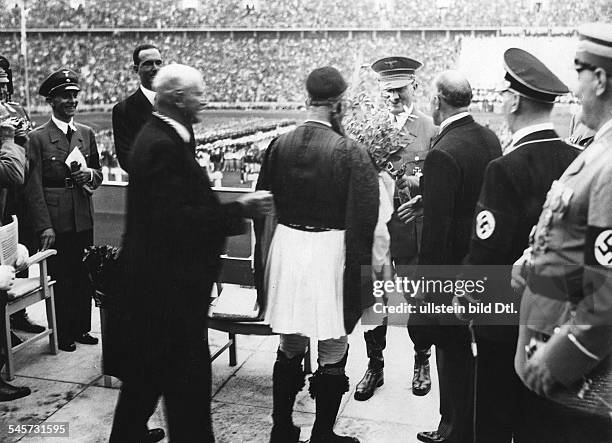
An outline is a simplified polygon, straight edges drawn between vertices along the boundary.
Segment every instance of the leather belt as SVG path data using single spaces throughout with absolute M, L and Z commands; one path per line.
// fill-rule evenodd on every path
M 63 179 L 43 179 L 42 183 L 43 187 L 48 188 L 70 188 L 68 189 L 74 188 L 74 182 L 72 178 L 68 177 Z

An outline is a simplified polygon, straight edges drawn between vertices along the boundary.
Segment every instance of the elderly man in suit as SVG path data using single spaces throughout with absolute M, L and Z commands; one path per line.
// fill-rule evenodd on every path
M 493 132 L 475 122 L 468 110 L 472 96 L 471 87 L 465 76 L 457 71 L 446 71 L 436 77 L 431 100 L 433 120 L 440 128 L 440 133 L 433 143 L 432 148 L 424 163 L 422 186 L 423 196 L 423 231 L 418 261 L 419 273 L 434 279 L 445 272 L 445 267 L 461 264 L 468 251 L 474 214 L 487 164 L 501 155 L 501 145 Z M 419 432 L 416 437 L 421 441 L 432 443 L 444 442 L 463 443 L 471 442 L 472 426 L 471 382 L 473 361 L 470 352 L 468 327 L 459 323 L 452 315 L 434 314 L 429 317 L 421 317 L 422 324 L 421 333 L 426 335 L 436 346 L 436 356 L 440 388 L 440 407 L 441 419 L 437 431 Z M 450 304 L 444 294 L 426 295 L 419 296 L 427 302 Z M 398 215 L 403 219 L 410 219 L 401 207 Z
M 114 106 L 112 112 L 112 120 L 115 150 L 120 165 L 126 172 L 130 173 L 130 161 L 131 145 L 143 126 L 150 118 L 153 108 L 155 94 L 153 90 L 152 83 L 163 62 L 159 49 L 150 43 L 137 46 L 133 52 L 133 71 L 139 76 L 140 84 L 137 90 L 127 98 Z
M 420 170 L 431 146 L 431 141 L 437 134 L 437 130 L 431 118 L 416 108 L 415 95 L 418 85 L 415 73 L 422 66 L 421 62 L 405 57 L 387 57 L 372 63 L 372 70 L 378 74 L 381 92 L 385 98 L 393 124 L 400 128 L 405 144 L 402 148 L 392 153 L 388 159 L 387 170 L 393 172 L 404 168 L 406 173 L 397 183 L 394 195 L 394 210 L 400 206 L 399 187 L 413 194 L 418 194 Z M 364 333 L 367 352 L 369 358 L 368 369 L 356 388 L 354 398 L 361 401 L 369 399 L 378 387 L 384 383 L 384 360 L 383 351 L 386 345 L 387 318 L 384 323 Z M 406 223 L 402 222 L 394 211 L 388 224 L 390 240 L 390 254 L 397 271 L 405 271 L 401 267 L 415 264 L 418 252 L 422 222 L 420 218 Z M 414 339 L 415 360 L 412 390 L 415 395 L 426 395 L 430 389 L 429 360 L 431 343 L 426 340 Z
M 80 88 L 77 73 L 64 68 L 53 73 L 44 80 L 38 93 L 45 97 L 52 110 L 51 119 L 30 133 L 29 152 L 31 172 L 26 188 L 26 214 L 30 225 L 38 237 L 38 247 L 43 250 L 52 247 L 58 251 L 57 256 L 49 259 L 49 272 L 57 281 L 55 289 L 59 349 L 69 352 L 76 350 L 75 341 L 84 344 L 97 344 L 99 340 L 89 334 L 91 327 L 91 301 L 92 291 L 82 259 L 84 249 L 93 244 L 93 221 L 92 192 L 102 183 L 102 177 L 95 137 L 92 129 L 74 121 Z M 66 161 L 70 153 L 78 155 L 78 159 L 67 166 Z
M 173 64 L 161 68 L 153 84 L 156 91 L 156 111 L 136 138 L 128 194 L 127 224 L 121 260 L 125 266 L 125 290 L 126 312 L 132 316 L 131 327 L 126 337 L 129 348 L 127 364 L 117 405 L 110 442 L 139 442 L 160 396 L 164 395 L 168 419 L 170 439 L 175 442 L 214 441 L 210 417 L 211 373 L 206 336 L 209 297 L 220 267 L 220 256 L 227 236 L 240 233 L 244 227 L 242 216 L 252 217 L 269 213 L 273 208 L 272 194 L 264 190 L 243 196 L 233 203 L 221 204 L 211 188 L 208 177 L 195 158 L 192 124 L 199 120 L 198 114 L 204 106 L 204 82 L 199 70 L 183 65 Z

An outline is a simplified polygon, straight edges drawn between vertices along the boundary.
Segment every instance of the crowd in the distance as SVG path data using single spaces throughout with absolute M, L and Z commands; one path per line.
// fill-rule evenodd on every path
M 349 2 L 342 0 L 282 0 L 271 2 L 260 0 L 229 0 L 222 2 L 211 0 L 201 0 L 197 2 L 179 2 L 171 0 L 136 0 L 128 2 L 121 0 L 105 0 L 68 2 L 59 0 L 34 0 L 29 6 L 27 26 L 31 27 L 50 28 L 110 28 L 225 27 L 395 27 L 448 26 L 568 26 L 602 17 L 601 14 L 612 14 L 612 7 L 608 0 L 548 0 L 516 2 L 512 0 L 483 0 L 461 1 L 439 0 L 424 2 L 413 0 L 356 0 Z M 0 18 L 0 25 L 7 27 L 20 27 L 20 13 L 15 0 L 2 0 L 1 5 L 10 12 Z M 197 4 L 201 5 L 199 9 L 182 7 Z M 115 14 L 120 9 L 123 13 Z
M 159 47 L 168 57 L 167 62 L 181 61 L 197 68 L 204 74 L 209 102 L 303 102 L 301 90 L 305 73 L 322 64 L 331 63 L 350 73 L 361 63 L 374 59 L 382 49 L 390 53 L 401 53 L 407 48 L 424 62 L 424 77 L 452 66 L 458 53 L 459 41 L 442 37 L 421 37 L 417 35 L 403 35 L 399 38 L 382 36 L 374 40 L 371 35 L 348 37 L 282 38 L 207 37 L 203 34 L 167 34 L 159 42 Z M 46 35 L 39 36 L 33 35 L 28 39 L 29 55 L 30 95 L 34 104 L 44 105 L 44 101 L 36 93 L 36 85 L 53 70 L 69 65 L 81 75 L 83 87 L 79 99 L 82 104 L 111 104 L 122 99 L 126 91 L 132 90 L 137 86 L 131 68 L 131 61 L 121 49 L 135 46 L 139 40 L 134 35 L 114 36 L 107 35 L 75 36 L 66 39 L 61 35 Z M 19 72 L 19 42 L 13 37 L 5 37 L 2 43 L 5 53 L 13 61 L 14 71 Z M 25 96 L 25 87 L 22 81 L 16 89 L 15 98 L 22 100 Z

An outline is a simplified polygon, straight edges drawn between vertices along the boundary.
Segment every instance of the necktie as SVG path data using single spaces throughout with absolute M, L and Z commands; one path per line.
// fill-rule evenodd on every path
M 72 136 L 74 132 L 74 131 L 69 125 L 67 131 L 66 135 L 69 145 L 71 142 Z

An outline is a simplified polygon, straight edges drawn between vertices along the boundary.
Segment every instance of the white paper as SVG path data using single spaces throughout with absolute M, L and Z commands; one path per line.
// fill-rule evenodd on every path
M 70 153 L 67 157 L 65 161 L 65 164 L 70 168 L 71 163 L 75 161 L 80 164 L 80 169 L 81 169 L 85 168 L 87 164 L 85 158 L 82 153 L 78 147 L 75 147 Z
M 12 222 L 4 226 L 0 226 L 0 264 L 13 266 L 15 264 L 17 256 L 18 234 L 18 224 L 17 219 L 14 215 L 12 218 Z

